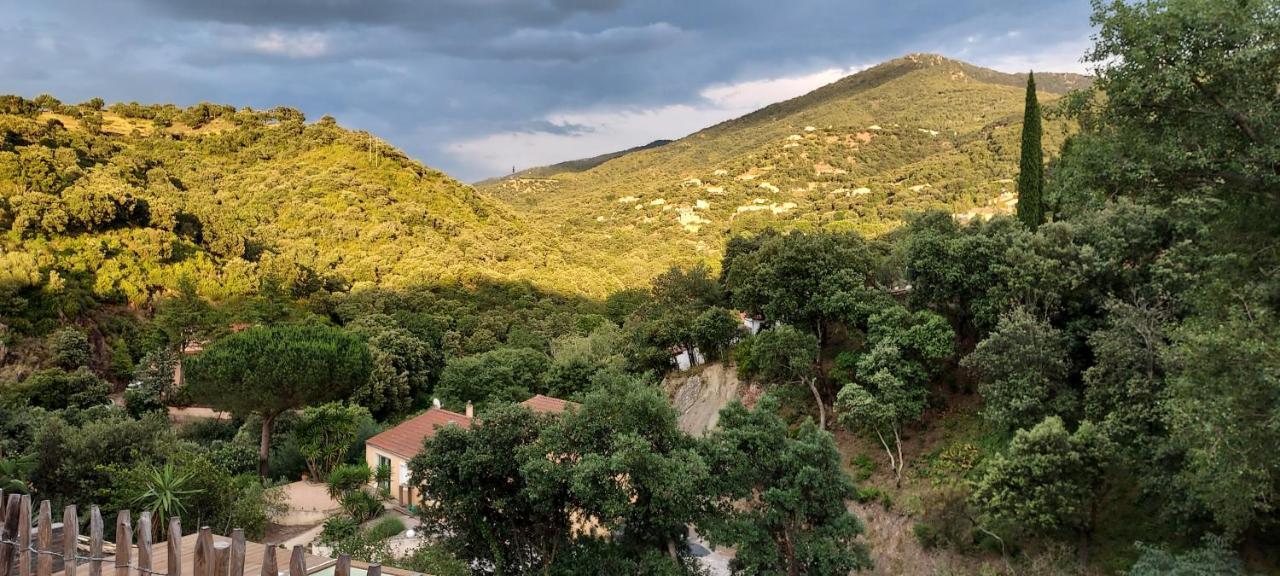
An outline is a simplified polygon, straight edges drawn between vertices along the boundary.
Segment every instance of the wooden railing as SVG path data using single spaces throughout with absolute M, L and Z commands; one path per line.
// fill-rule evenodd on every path
M 87 540 L 79 535 L 80 519 L 75 505 L 65 507 L 60 527 L 61 537 L 55 542 L 55 525 L 52 521 L 50 501 L 45 500 L 39 503 L 34 530 L 32 526 L 32 502 L 30 496 L 0 492 L 0 576 L 32 576 L 33 569 L 36 576 L 80 576 L 82 567 L 87 570 L 87 576 L 103 576 L 104 566 L 109 566 L 116 576 L 245 576 L 247 550 L 243 530 L 236 528 L 228 538 L 215 537 L 209 527 L 201 527 L 196 534 L 190 559 L 183 557 L 183 534 L 180 519 L 175 517 L 168 521 L 164 557 L 154 556 L 152 514 L 144 511 L 139 515 L 135 542 L 130 510 L 117 512 L 114 546 L 105 541 L 103 517 L 97 505 L 91 508 Z M 261 551 L 260 576 L 305 576 L 307 572 L 307 554 L 300 544 L 292 548 L 287 572 L 277 571 L 276 546 L 264 545 Z M 351 558 L 342 554 L 334 564 L 335 576 L 351 576 Z M 373 564 L 367 567 L 365 576 L 381 576 L 381 565 Z

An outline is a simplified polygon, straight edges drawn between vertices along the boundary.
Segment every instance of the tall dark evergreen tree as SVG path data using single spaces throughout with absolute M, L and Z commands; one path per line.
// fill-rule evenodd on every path
M 1017 185 L 1018 199 L 1017 211 L 1019 219 L 1029 227 L 1034 228 L 1043 222 L 1045 217 L 1043 193 L 1044 184 L 1043 169 L 1042 132 L 1040 110 L 1036 93 L 1034 74 L 1030 73 L 1028 78 L 1021 144 L 1021 153 L 1019 177 Z

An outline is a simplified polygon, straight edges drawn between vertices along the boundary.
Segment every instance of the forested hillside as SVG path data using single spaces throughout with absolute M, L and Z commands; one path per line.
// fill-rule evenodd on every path
M 551 290 L 598 295 L 623 283 L 594 272 L 575 273 L 574 252 L 565 242 L 537 234 L 506 208 L 437 171 L 425 167 L 368 134 L 344 130 L 328 118 L 306 125 L 298 112 L 286 109 L 259 112 L 205 104 L 181 111 L 170 106 L 117 105 L 102 111 L 100 101 L 67 107 L 48 97 L 30 100 L 7 96 L 0 107 L 0 227 L 3 231 L 4 277 L 0 291 L 4 316 L 34 317 L 47 310 L 73 317 L 96 301 L 146 306 L 157 293 L 175 290 L 179 277 L 190 276 L 200 294 L 214 300 L 257 294 L 268 279 L 295 297 L 356 287 L 446 283 L 481 278 L 511 282 L 531 281 Z M 22 330 L 17 319 L 5 323 Z
M 878 235 L 902 224 L 908 213 L 930 208 L 946 209 L 972 218 L 1010 212 L 1013 203 L 1024 75 L 1005 74 L 933 55 L 912 55 L 875 66 L 809 93 L 655 148 L 631 151 L 586 170 L 549 167 L 479 185 L 545 224 L 600 251 L 658 270 L 665 262 L 717 259 L 728 236 L 770 228 L 847 231 Z M 1051 101 L 1069 89 L 1088 87 L 1090 78 L 1070 74 L 1038 74 L 1043 101 Z M 1056 152 L 1074 123 L 1056 116 L 1046 123 L 1047 149 Z

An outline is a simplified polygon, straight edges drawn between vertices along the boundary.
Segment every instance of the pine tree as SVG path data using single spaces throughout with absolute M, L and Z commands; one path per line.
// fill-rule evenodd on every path
M 1043 222 L 1045 217 L 1043 190 L 1044 183 L 1043 172 L 1042 130 L 1040 112 L 1036 91 L 1034 74 L 1030 73 L 1028 78 L 1021 145 L 1021 155 L 1019 177 L 1017 185 L 1018 199 L 1017 210 L 1019 219 L 1033 229 Z

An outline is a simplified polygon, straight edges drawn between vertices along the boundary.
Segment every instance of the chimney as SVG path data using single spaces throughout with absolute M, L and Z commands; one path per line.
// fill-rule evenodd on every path
M 472 402 L 468 401 L 465 408 L 465 416 L 468 418 L 474 418 L 474 408 Z

